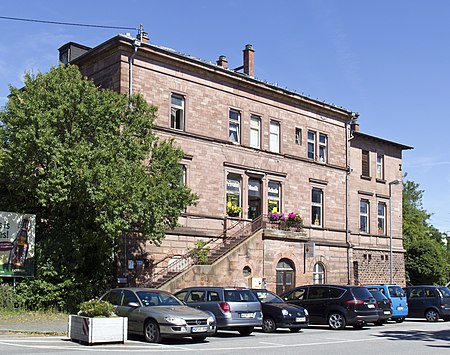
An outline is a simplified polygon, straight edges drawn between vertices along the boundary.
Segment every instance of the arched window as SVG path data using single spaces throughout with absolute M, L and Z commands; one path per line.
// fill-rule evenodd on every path
M 276 293 L 279 294 L 286 291 L 290 290 L 294 287 L 295 279 L 295 272 L 294 265 L 291 260 L 283 258 L 279 261 L 276 268 Z
M 325 282 L 325 268 L 323 264 L 319 262 L 314 265 L 313 272 L 313 284 L 324 284 Z

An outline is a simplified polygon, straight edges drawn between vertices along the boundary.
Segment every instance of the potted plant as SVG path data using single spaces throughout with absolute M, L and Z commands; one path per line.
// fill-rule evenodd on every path
M 114 306 L 108 302 L 100 300 L 91 300 L 80 304 L 80 310 L 77 315 L 69 315 L 68 335 L 71 340 L 89 344 L 113 342 L 119 342 L 123 343 L 127 340 L 128 320 L 126 317 L 118 317 L 114 312 Z
M 227 212 L 228 216 L 233 217 L 237 217 L 242 212 L 242 208 L 238 206 L 235 202 L 229 201 L 227 203 Z

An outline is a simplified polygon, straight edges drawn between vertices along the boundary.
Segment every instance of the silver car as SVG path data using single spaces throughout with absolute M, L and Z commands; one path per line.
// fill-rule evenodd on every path
M 208 336 L 214 334 L 216 330 L 215 321 L 214 317 L 209 313 L 186 306 L 178 299 L 168 292 L 154 289 L 136 288 L 117 288 L 109 291 L 100 298 L 111 303 L 116 307 L 116 315 L 124 317 L 128 317 L 128 331 L 135 334 L 144 335 L 146 342 L 160 342 L 162 338 L 170 337 L 174 338 L 191 337 L 195 340 L 203 340 Z

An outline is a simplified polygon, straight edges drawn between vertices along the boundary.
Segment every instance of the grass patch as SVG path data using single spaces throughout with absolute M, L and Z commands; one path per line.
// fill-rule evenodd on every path
M 15 309 L 16 310 L 0 310 L 0 323 L 12 322 L 17 323 L 37 323 L 45 321 L 54 321 L 67 320 L 68 316 L 66 313 L 64 313 L 53 311 L 31 311 Z

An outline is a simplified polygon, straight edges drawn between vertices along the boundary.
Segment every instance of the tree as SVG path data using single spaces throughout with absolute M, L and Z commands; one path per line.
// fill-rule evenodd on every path
M 414 284 L 445 284 L 448 280 L 450 268 L 448 254 L 443 240 L 445 236 L 429 223 L 430 214 L 423 209 L 422 202 L 423 190 L 420 190 L 418 184 L 407 180 L 403 182 L 403 228 L 404 246 L 406 250 L 405 263 L 407 278 L 407 282 Z
M 36 77 L 26 74 L 24 87 L 20 89 L 10 87 L 9 100 L 0 115 L 0 210 L 37 214 L 36 234 L 38 257 L 37 277 L 52 284 L 66 284 L 70 279 L 74 292 L 82 287 L 83 295 L 96 294 L 109 285 L 113 255 L 118 252 L 123 236 L 131 231 L 138 232 L 141 237 L 158 242 L 163 238 L 166 229 L 175 227 L 180 213 L 189 205 L 195 202 L 196 197 L 182 182 L 182 170 L 179 163 L 184 153 L 170 141 L 158 140 L 151 131 L 157 108 L 149 106 L 141 96 L 128 97 L 109 90 L 98 89 L 93 82 L 83 79 L 76 66 L 60 66 Z

